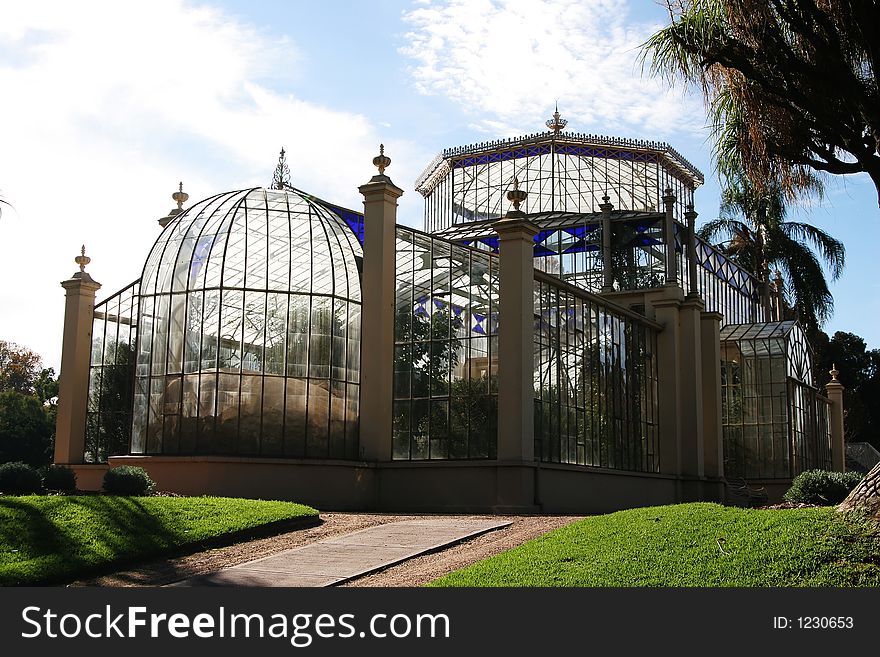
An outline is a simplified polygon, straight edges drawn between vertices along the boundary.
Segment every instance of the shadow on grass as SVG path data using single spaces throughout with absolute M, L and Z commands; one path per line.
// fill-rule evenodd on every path
M 318 516 L 280 520 L 250 528 L 207 536 L 189 536 L 185 528 L 175 523 L 175 513 L 159 517 L 137 498 L 101 496 L 66 496 L 57 498 L 36 498 L 42 501 L 35 505 L 24 498 L 0 497 L 0 585 L 6 586 L 22 584 L 53 585 L 104 574 L 157 557 L 174 557 L 240 541 L 320 524 Z

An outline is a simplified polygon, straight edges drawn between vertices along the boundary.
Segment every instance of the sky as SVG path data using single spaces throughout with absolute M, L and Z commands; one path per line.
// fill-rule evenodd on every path
M 269 184 L 281 147 L 286 149 L 293 185 L 326 200 L 355 209 L 363 208 L 357 188 L 376 172 L 371 163 L 381 141 L 393 162 L 386 172 L 403 190 L 398 217 L 401 223 L 421 227 L 423 207 L 413 181 L 442 148 L 538 132 L 557 104 L 571 131 L 667 141 L 706 174 L 706 184 L 695 193 L 699 221 L 717 218 L 720 187 L 712 167 L 705 111 L 699 93 L 652 78 L 639 64 L 639 45 L 666 22 L 665 10 L 652 0 L 370 0 L 267 0 L 112 2 L 33 1 L 0 3 L 0 197 L 12 206 L 1 206 L 0 243 L 4 273 L 0 287 L 0 338 L 26 346 L 59 371 L 65 293 L 59 283 L 78 270 L 73 260 L 85 243 L 91 276 L 102 284 L 99 301 L 137 279 L 181 180 L 191 203 L 219 192 Z M 875 273 L 876 250 L 871 239 L 880 218 L 876 194 L 866 175 L 829 179 L 825 200 L 791 212 L 792 218 L 812 222 L 846 243 L 847 269 L 832 286 L 837 311 L 824 330 L 856 332 L 873 348 L 880 348 L 880 279 Z

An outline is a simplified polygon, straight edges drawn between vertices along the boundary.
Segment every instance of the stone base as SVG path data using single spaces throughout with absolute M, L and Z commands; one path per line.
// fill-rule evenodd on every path
M 210 495 L 299 501 L 323 510 L 517 514 L 554 513 L 590 514 L 610 512 L 628 508 L 669 504 L 684 501 L 723 501 L 723 486 L 719 481 L 676 478 L 671 476 L 568 465 L 490 461 L 372 462 L 191 456 L 112 456 L 109 465 L 74 465 L 80 490 L 100 490 L 103 474 L 110 466 L 131 465 L 145 468 L 160 490 L 188 495 Z

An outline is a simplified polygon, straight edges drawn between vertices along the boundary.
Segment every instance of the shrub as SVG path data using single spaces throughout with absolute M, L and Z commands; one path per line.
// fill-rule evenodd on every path
M 132 466 L 120 466 L 111 469 L 106 472 L 103 479 L 103 489 L 106 493 L 122 495 L 146 495 L 154 491 L 155 485 L 144 468 Z
M 55 464 L 51 464 L 41 469 L 44 487 L 49 490 L 70 491 L 76 490 L 76 473 L 70 468 L 64 465 Z
M 11 462 L 0 465 L 0 491 L 9 494 L 23 494 L 40 493 L 43 489 L 42 480 L 38 471 L 33 467 L 22 462 Z
M 783 496 L 788 502 L 822 505 L 834 505 L 844 500 L 849 493 L 858 483 L 862 477 L 861 473 L 853 472 L 842 473 L 820 470 L 809 470 L 801 473 L 795 477 L 790 488 Z

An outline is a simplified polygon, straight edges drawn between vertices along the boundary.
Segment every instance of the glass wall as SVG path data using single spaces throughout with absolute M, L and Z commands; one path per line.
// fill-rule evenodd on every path
M 728 325 L 721 331 L 722 419 L 726 476 L 749 479 L 788 479 L 807 469 L 818 468 L 827 469 L 831 467 L 830 430 L 828 422 L 828 402 L 812 387 L 811 354 L 804 332 L 794 321 L 758 324 Z
M 535 353 L 534 374 L 535 398 L 535 453 L 539 460 L 644 472 L 657 472 L 659 467 L 656 353 L 656 333 L 654 328 L 632 316 L 611 309 L 602 299 L 556 283 L 549 277 L 535 277 Z
M 397 230 L 395 331 L 393 459 L 406 460 L 495 458 L 497 446 L 497 404 L 498 258 L 492 255 L 398 226 Z
M 541 229 L 534 239 L 535 267 L 584 290 L 598 295 L 603 287 L 602 229 L 601 213 L 587 213 L 550 212 L 531 215 L 527 218 Z M 614 210 L 612 216 L 612 278 L 615 289 L 630 290 L 658 287 L 665 283 L 666 247 L 663 232 L 664 214 L 633 212 Z M 722 324 L 735 324 L 765 320 L 755 278 L 716 249 L 697 238 L 697 289 L 704 300 L 707 310 L 723 314 Z M 439 237 L 493 253 L 498 253 L 498 237 L 490 222 L 457 224 L 440 232 Z M 689 270 L 686 254 L 687 229 L 676 221 L 675 226 L 676 265 L 679 283 L 685 290 L 689 289 Z
M 108 456 L 128 454 L 131 430 L 136 338 L 137 334 L 138 292 L 140 281 L 136 281 L 109 298 L 95 305 L 92 332 L 92 340 L 84 461 L 88 463 L 105 463 Z
M 131 453 L 139 454 L 199 454 L 325 458 L 357 458 L 360 366 L 360 243 L 345 222 L 318 202 L 294 190 L 252 189 L 215 196 L 190 208 L 166 227 L 149 256 L 142 278 Z

